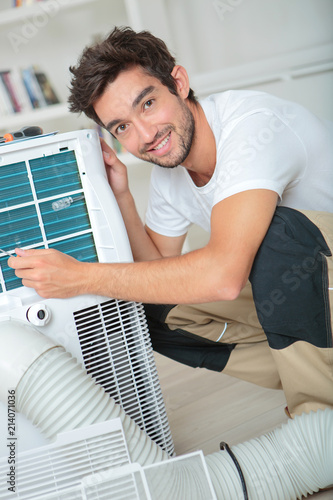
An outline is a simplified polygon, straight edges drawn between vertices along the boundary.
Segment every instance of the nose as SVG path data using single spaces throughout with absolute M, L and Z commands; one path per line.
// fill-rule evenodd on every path
M 155 138 L 158 131 L 157 125 L 154 124 L 145 120 L 140 119 L 135 124 L 139 139 L 139 140 L 143 147 L 143 145 L 147 145 L 153 142 Z

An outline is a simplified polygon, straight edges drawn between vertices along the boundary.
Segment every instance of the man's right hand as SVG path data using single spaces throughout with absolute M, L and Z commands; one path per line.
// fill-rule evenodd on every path
M 126 166 L 119 160 L 115 153 L 110 146 L 106 143 L 104 139 L 101 139 L 101 146 L 107 175 L 108 181 L 114 194 L 117 200 L 124 194 L 128 193 L 129 189 L 127 170 Z

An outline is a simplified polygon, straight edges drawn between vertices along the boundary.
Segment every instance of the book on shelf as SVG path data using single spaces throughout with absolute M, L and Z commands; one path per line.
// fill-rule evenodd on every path
M 9 70 L 4 71 L 0 71 L 0 75 L 1 85 L 0 91 L 1 91 L 5 107 L 8 113 L 14 113 L 22 111 L 21 105 L 19 101 L 17 93 L 14 87 L 14 84 Z
M 40 108 L 46 106 L 46 102 L 43 95 L 42 90 L 39 86 L 33 67 L 29 67 L 22 70 L 22 78 L 31 102 L 33 108 Z
M 31 66 L 22 70 L 14 69 L 0 71 L 0 115 L 7 115 L 24 112 L 34 109 L 56 104 L 60 102 L 46 74 L 36 66 Z
M 29 6 L 40 2 L 45 0 L 0 0 L 0 10 L 8 10 L 14 8 L 25 6 Z
M 42 72 L 37 68 L 35 68 L 34 73 L 38 85 L 41 90 L 43 98 L 44 101 L 46 105 L 50 105 L 59 103 L 59 100 L 49 80 L 44 72 Z
M 2 78 L 2 76 L 0 76 L 0 111 L 1 115 L 6 115 L 14 112 L 10 98 L 8 94 L 8 91 Z
M 12 7 L 19 7 L 32 5 L 46 0 L 12 0 Z

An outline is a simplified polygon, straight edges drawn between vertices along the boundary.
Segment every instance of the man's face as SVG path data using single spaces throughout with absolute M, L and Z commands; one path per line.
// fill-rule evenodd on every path
M 141 67 L 135 67 L 119 74 L 115 81 L 108 85 L 104 93 L 94 104 L 95 112 L 106 127 L 130 153 L 146 161 L 165 167 L 174 167 L 183 163 L 189 154 L 193 140 L 195 127 L 193 116 L 190 109 L 181 97 L 171 94 L 167 87 L 163 85 L 158 79 L 145 73 Z

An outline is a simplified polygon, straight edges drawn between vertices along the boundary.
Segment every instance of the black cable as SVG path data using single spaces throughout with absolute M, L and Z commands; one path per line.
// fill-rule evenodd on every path
M 244 497 L 245 500 L 248 500 L 248 496 L 247 489 L 244 476 L 241 468 L 234 454 L 226 442 L 221 442 L 220 445 L 220 450 L 226 449 L 226 450 L 230 456 L 234 463 L 239 474 L 243 491 Z

